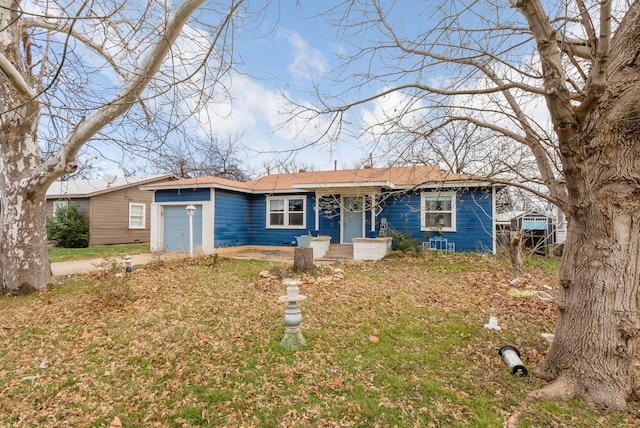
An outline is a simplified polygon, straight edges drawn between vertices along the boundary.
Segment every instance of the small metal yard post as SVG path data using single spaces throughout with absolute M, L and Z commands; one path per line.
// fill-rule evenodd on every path
M 189 220 L 189 252 L 190 258 L 193 258 L 193 216 L 195 212 L 196 208 L 192 205 L 187 205 L 186 208 L 187 213 Z

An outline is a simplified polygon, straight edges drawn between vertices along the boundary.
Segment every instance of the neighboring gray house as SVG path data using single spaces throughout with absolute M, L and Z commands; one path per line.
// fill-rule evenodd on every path
M 149 192 L 140 190 L 138 186 L 170 181 L 178 177 L 172 175 L 161 175 L 143 178 L 135 177 L 126 178 L 106 177 L 102 179 L 63 181 L 57 181 L 50 186 L 46 193 L 47 205 L 47 217 L 52 217 L 58 208 L 73 203 L 80 207 L 80 211 L 86 215 L 89 221 L 89 246 L 98 245 L 146 243 L 150 241 L 150 205 L 154 196 Z

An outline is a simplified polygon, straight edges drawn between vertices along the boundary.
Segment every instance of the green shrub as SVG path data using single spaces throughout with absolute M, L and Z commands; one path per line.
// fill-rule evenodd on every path
M 426 238 L 415 238 L 409 233 L 392 232 L 394 250 L 398 251 L 406 255 L 410 255 L 415 256 L 420 255 L 424 253 L 424 249 L 422 243 Z
M 56 246 L 66 248 L 83 248 L 88 246 L 89 238 L 89 228 L 88 221 L 85 215 L 81 213 L 77 204 L 69 204 L 68 206 L 57 209 L 54 217 L 47 219 L 47 233 L 48 239 L 56 242 Z

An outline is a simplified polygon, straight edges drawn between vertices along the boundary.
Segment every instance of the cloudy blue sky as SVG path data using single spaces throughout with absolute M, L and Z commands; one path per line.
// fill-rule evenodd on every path
M 330 86 L 330 72 L 338 63 L 335 54 L 343 49 L 342 43 L 336 35 L 335 29 L 328 26 L 321 17 L 315 17 L 324 6 L 309 2 L 302 6 L 289 8 L 282 3 L 279 12 L 274 6 L 253 31 L 244 30 L 238 31 L 235 47 L 236 54 L 242 61 L 237 67 L 248 76 L 235 76 L 231 88 L 233 106 L 215 105 L 218 119 L 212 126 L 220 137 L 242 134 L 242 141 L 252 149 L 247 151 L 246 161 L 254 169 L 272 162 L 275 157 L 283 158 L 293 149 L 306 146 L 319 136 L 320 129 L 313 125 L 301 133 L 300 122 L 286 123 L 289 116 L 285 113 L 290 107 L 281 93 L 301 103 L 313 102 L 311 92 L 314 85 Z M 359 142 L 346 136 L 337 144 L 323 144 L 294 151 L 295 163 L 299 165 L 313 165 L 316 170 L 333 169 L 335 160 L 341 168 L 351 167 L 366 156 L 366 147 L 358 147 Z
M 223 94 L 193 116 L 187 126 L 194 132 L 190 137 L 200 141 L 207 141 L 215 137 L 218 141 L 237 140 L 246 147 L 235 149 L 244 170 L 253 176 L 265 175 L 268 165 L 273 172 L 280 161 L 296 167 L 312 167 L 316 170 L 353 167 L 368 157 L 370 151 L 360 138 L 344 134 L 335 142 L 321 136 L 326 129 L 318 120 L 291 119 L 292 101 L 304 105 L 316 104 L 317 100 L 313 94 L 314 86 L 324 93 L 341 87 L 333 81 L 333 71 L 341 63 L 336 54 L 345 51 L 346 43 L 340 38 L 336 29 L 327 24 L 324 13 L 332 3 L 338 4 L 343 0 L 311 1 L 274 0 L 266 2 L 246 2 L 249 8 L 235 29 L 233 49 L 235 71 L 229 76 L 221 76 L 222 85 L 229 93 L 230 101 Z M 202 100 L 197 83 L 204 72 L 189 61 L 210 47 L 211 35 L 197 26 L 206 22 L 214 7 L 205 5 L 193 23 L 186 25 L 165 65 L 175 71 L 176 62 L 187 58 L 175 74 L 180 78 L 187 77 L 186 73 L 194 73 L 187 79 L 197 82 L 189 89 L 180 91 L 182 105 L 174 106 L 181 112 L 190 112 L 198 109 Z M 154 166 L 145 156 L 124 156 L 116 146 L 104 146 L 98 138 L 92 151 L 87 151 L 86 157 L 96 169 L 95 174 L 119 175 L 148 173 Z M 84 59 L 94 68 L 101 71 L 91 77 L 104 94 L 114 94 L 120 88 L 121 78 L 110 69 L 99 55 L 83 51 Z M 140 57 L 132 58 L 115 42 L 108 43 L 111 55 L 117 58 L 122 54 L 124 63 L 135 62 L 140 58 L 151 37 L 139 41 Z M 367 112 L 361 109 L 349 113 L 355 128 Z M 168 136 L 176 142 L 185 137 L 177 133 Z M 220 15 L 216 13 L 210 17 L 213 25 L 218 23 Z M 91 29 L 84 29 L 92 37 L 102 37 Z M 145 137 L 145 128 L 139 126 L 141 138 Z M 138 42 L 133 37 L 127 42 L 134 45 Z M 117 129 L 128 132 L 126 126 Z

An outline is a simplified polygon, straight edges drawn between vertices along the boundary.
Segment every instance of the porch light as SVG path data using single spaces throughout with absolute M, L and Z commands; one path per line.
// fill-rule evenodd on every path
M 278 298 L 279 301 L 288 303 L 284 316 L 285 334 L 280 343 L 281 347 L 287 350 L 296 350 L 306 345 L 306 341 L 303 336 L 300 327 L 302 320 L 302 314 L 298 304 L 299 301 L 307 300 L 307 296 L 299 294 L 299 290 L 300 280 L 292 279 L 283 279 L 282 283 L 286 286 L 286 290 L 287 294 Z
M 196 210 L 195 206 L 190 204 L 186 206 L 186 210 L 189 220 L 189 252 L 190 258 L 193 258 L 193 216 Z

